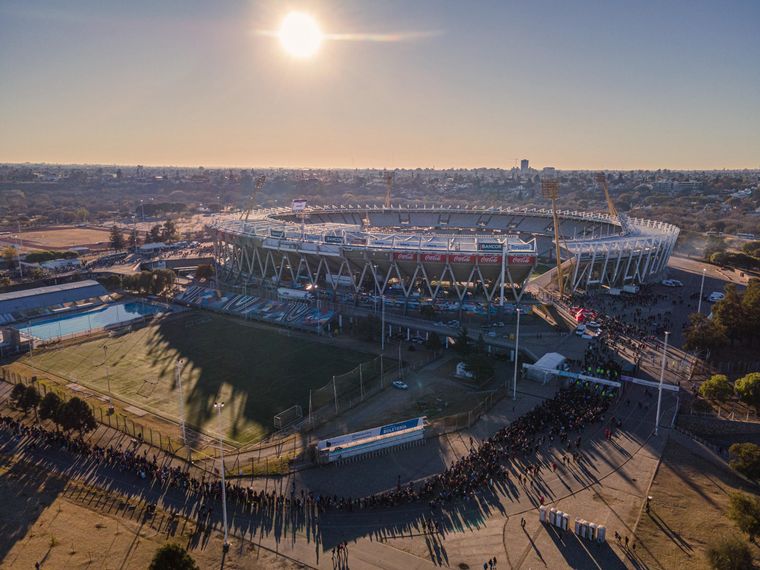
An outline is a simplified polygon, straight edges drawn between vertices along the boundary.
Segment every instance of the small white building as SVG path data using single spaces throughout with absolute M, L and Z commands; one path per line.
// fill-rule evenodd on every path
M 527 369 L 526 378 L 544 384 L 548 383 L 549 380 L 555 376 L 551 371 L 564 369 L 567 359 L 559 353 L 554 352 L 544 354 L 533 366 Z

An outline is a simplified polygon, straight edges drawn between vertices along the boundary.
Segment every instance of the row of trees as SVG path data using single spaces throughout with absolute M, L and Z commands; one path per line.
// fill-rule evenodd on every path
M 73 397 L 65 403 L 55 392 L 47 392 L 43 398 L 34 386 L 27 386 L 19 382 L 12 390 L 10 397 L 11 403 L 26 414 L 33 410 L 38 419 L 52 421 L 59 428 L 66 432 L 71 431 L 77 431 L 81 435 L 93 430 L 97 427 L 97 422 L 91 409 L 87 403 L 78 397 Z
M 711 318 L 706 317 L 702 314 L 697 313 L 690 315 L 689 324 L 685 333 L 685 339 L 684 347 L 688 350 L 698 350 L 714 352 L 730 343 L 733 347 L 736 343 L 754 345 L 760 338 L 760 279 L 754 278 L 749 281 L 745 291 L 741 295 L 738 291 L 735 284 L 727 284 L 725 288 L 725 299 L 714 304 Z
M 699 389 L 700 395 L 707 399 L 721 401 L 725 401 L 736 395 L 742 402 L 760 409 L 760 373 L 754 372 L 746 375 L 740 378 L 732 385 L 727 376 L 722 374 L 716 374 L 711 376 L 707 381 L 703 382 Z
M 712 568 L 716 570 L 743 570 L 753 568 L 753 559 L 752 552 L 746 542 L 740 538 L 732 535 L 718 537 L 709 545 L 706 552 L 707 558 Z M 731 493 L 727 515 L 743 533 L 747 534 L 752 543 L 760 533 L 760 500 L 756 497 L 747 495 L 743 493 Z
M 493 377 L 494 373 L 494 366 L 492 360 L 486 355 L 487 349 L 486 344 L 482 332 L 474 344 L 469 337 L 467 329 L 463 327 L 459 332 L 454 344 L 454 350 L 462 356 L 466 371 L 471 373 L 476 383 L 481 384 Z
M 162 242 L 166 243 L 174 241 L 178 238 L 179 234 L 175 221 L 168 220 L 162 224 L 157 224 L 153 226 L 145 237 L 144 243 L 157 243 Z M 129 248 L 134 249 L 140 245 L 140 240 L 139 235 L 136 229 L 132 229 L 126 239 L 122 230 L 115 225 L 111 227 L 109 238 L 109 242 L 112 249 L 119 251 Z

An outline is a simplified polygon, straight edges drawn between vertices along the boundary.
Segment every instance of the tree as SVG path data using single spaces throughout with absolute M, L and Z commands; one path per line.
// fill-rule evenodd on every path
M 749 283 L 742 297 L 742 305 L 745 317 L 745 325 L 749 335 L 755 340 L 760 338 L 760 279 L 754 278 L 749 280 Z
M 117 251 L 123 250 L 125 247 L 125 241 L 122 232 L 116 225 L 112 225 L 110 232 L 109 240 L 110 242 L 111 248 Z
M 724 346 L 728 341 L 724 327 L 713 319 L 709 319 L 704 315 L 699 313 L 695 313 L 689 316 L 689 323 L 685 331 L 685 337 L 684 348 L 688 350 L 693 350 L 714 351 Z
M 167 220 L 163 225 L 161 229 L 161 241 L 166 242 L 170 242 L 176 240 L 178 233 L 175 222 L 171 220 Z
M 727 376 L 721 374 L 711 375 L 711 378 L 704 382 L 702 384 L 699 388 L 700 395 L 707 399 L 711 399 L 720 401 L 724 401 L 730 397 L 733 393 L 733 388 L 727 377 Z
M 730 446 L 729 451 L 731 458 L 729 463 L 732 468 L 749 478 L 755 480 L 760 479 L 760 446 L 750 443 L 737 443 Z
M 130 233 L 128 239 L 128 244 L 130 248 L 135 249 L 140 245 L 139 235 L 136 229 L 133 228 Z
M 724 536 L 718 538 L 707 545 L 706 556 L 713 570 L 745 570 L 753 568 L 752 555 L 748 545 L 742 540 L 734 536 Z
M 87 432 L 94 430 L 97 426 L 97 422 L 91 409 L 85 401 L 77 397 L 73 397 L 60 408 L 60 424 L 64 431 L 69 431 L 73 430 L 77 431 L 82 435 Z
M 11 400 L 16 407 L 22 410 L 25 414 L 34 409 L 36 412 L 36 408 L 40 401 L 40 395 L 34 386 L 26 386 L 22 383 L 18 383 L 13 388 L 10 396 Z
M 203 280 L 209 280 L 213 277 L 214 273 L 214 267 L 210 264 L 199 264 L 196 269 L 195 275 L 196 279 Z
M 63 401 L 55 392 L 48 392 L 42 399 L 38 408 L 39 418 L 42 420 L 50 420 L 54 422 L 57 428 L 59 425 L 61 407 L 63 406 Z
M 494 373 L 494 367 L 489 357 L 483 354 L 474 353 L 467 356 L 464 361 L 466 371 L 472 374 L 476 383 L 482 384 L 490 379 Z
M 737 526 L 740 530 L 748 535 L 751 541 L 760 533 L 760 500 L 756 497 L 752 497 L 742 493 L 731 493 L 727 515 Z
M 162 231 L 160 225 L 156 224 L 156 225 L 152 226 L 147 235 L 145 239 L 145 243 L 157 243 L 162 241 Z
M 741 336 L 745 329 L 745 316 L 742 303 L 735 284 L 731 283 L 726 285 L 725 290 L 725 298 L 714 305 L 713 310 L 713 319 L 717 325 L 724 327 L 727 335 L 732 344 L 735 340 Z
M 427 348 L 433 351 L 436 351 L 441 349 L 443 345 L 439 335 L 435 332 L 430 332 L 426 344 Z
M 748 404 L 756 407 L 760 407 L 760 373 L 757 372 L 746 375 L 735 382 L 735 390 L 741 400 Z
M 7 266 L 12 266 L 17 256 L 17 251 L 15 247 L 11 246 L 6 246 L 2 248 L 1 255 Z
M 199 570 L 198 566 L 194 560 L 184 548 L 178 544 L 174 543 L 170 543 L 163 546 L 157 550 L 149 566 L 149 570 Z
M 466 327 L 462 327 L 459 332 L 457 337 L 455 341 L 454 347 L 455 351 L 462 355 L 466 355 L 470 353 L 471 349 L 470 341 Z

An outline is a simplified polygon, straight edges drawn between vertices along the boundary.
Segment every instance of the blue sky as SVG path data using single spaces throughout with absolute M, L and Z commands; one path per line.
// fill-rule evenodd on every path
M 93 163 L 321 167 L 512 167 L 516 158 L 530 158 L 533 164 L 570 168 L 760 168 L 760 2 L 653 1 L 561 2 L 363 1 L 266 1 L 262 2 L 179 0 L 113 2 L 0 0 L 0 160 Z M 257 32 L 276 29 L 291 9 L 312 13 L 326 34 L 419 34 L 400 42 L 326 41 L 313 59 L 296 61 L 284 52 L 277 39 Z

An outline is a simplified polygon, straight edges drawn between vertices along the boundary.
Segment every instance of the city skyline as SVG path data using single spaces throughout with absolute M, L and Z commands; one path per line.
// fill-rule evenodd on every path
M 546 1 L 525 6 L 484 2 L 476 9 L 454 3 L 339 3 L 322 1 L 203 4 L 199 2 L 134 3 L 124 6 L 72 1 L 64 11 L 53 3 L 0 5 L 0 72 L 6 79 L 0 98 L 0 162 L 229 167 L 334 168 L 512 168 L 520 158 L 529 158 L 532 165 L 562 169 L 673 170 L 751 169 L 760 167 L 760 115 L 755 106 L 760 97 L 760 42 L 752 27 L 760 14 L 760 6 L 750 2 L 715 3 L 697 2 L 565 5 Z M 308 12 L 326 35 L 317 53 L 304 60 L 290 57 L 270 34 L 292 10 Z

